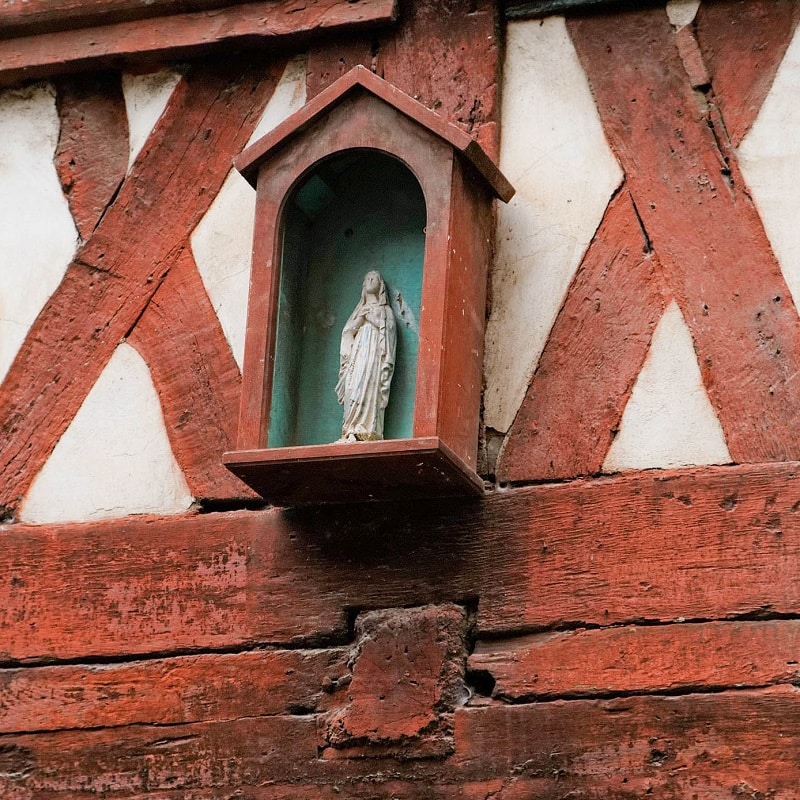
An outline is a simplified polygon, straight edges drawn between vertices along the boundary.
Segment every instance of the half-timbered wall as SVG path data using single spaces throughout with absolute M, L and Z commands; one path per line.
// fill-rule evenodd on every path
M 799 0 L 677 0 L 608 11 L 571 2 L 509 2 L 507 12 L 489 0 L 385 0 L 155 3 L 46 0 L 0 8 L 0 171 L 0 797 L 23 800 L 289 798 L 666 798 L 792 800 L 800 795 L 800 588 L 800 225 L 800 47 Z M 281 510 L 268 507 L 221 465 L 221 453 L 234 442 L 244 340 L 255 192 L 230 165 L 234 156 L 360 62 L 477 137 L 518 191 L 509 205 L 498 205 L 487 326 L 480 469 L 487 482 L 485 498 Z

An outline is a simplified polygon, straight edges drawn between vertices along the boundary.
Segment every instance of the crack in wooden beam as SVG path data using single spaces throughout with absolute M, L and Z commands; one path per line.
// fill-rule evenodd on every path
M 129 140 L 128 122 L 119 73 L 108 72 L 57 81 L 57 105 L 60 122 L 60 134 L 55 156 L 56 169 L 80 236 L 84 240 L 89 237 L 116 194 L 124 179 L 128 168 Z
M 734 147 L 738 147 L 750 128 L 762 106 L 800 18 L 800 4 L 794 0 L 715 0 L 715 2 L 703 2 L 698 10 L 694 30 L 699 47 L 711 78 L 714 93 Z

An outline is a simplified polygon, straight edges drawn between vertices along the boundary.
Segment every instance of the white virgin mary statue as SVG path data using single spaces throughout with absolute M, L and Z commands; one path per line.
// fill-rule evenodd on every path
M 395 365 L 396 341 L 396 325 L 394 315 L 388 301 L 385 282 L 377 271 L 370 271 L 364 277 L 360 301 L 346 322 L 341 336 L 339 378 L 335 389 L 339 403 L 344 406 L 341 442 L 382 440 L 385 410 L 389 400 L 390 387 Z

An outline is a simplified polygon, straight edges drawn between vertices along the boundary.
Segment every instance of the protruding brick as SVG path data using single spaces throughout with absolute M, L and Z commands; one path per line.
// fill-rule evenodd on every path
M 408 757 L 444 754 L 452 750 L 451 712 L 467 698 L 464 680 L 466 615 L 461 607 L 451 604 L 410 609 L 393 609 L 364 613 L 356 622 L 357 640 L 351 659 L 353 677 L 347 689 L 348 705 L 330 718 L 327 739 L 334 748 L 342 748 L 377 745 L 383 753 L 388 746 L 402 745 L 397 754 Z

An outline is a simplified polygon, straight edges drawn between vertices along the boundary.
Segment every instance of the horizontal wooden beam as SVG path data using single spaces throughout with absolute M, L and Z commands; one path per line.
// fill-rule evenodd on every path
M 350 683 L 349 648 L 325 649 L 263 649 L 237 653 L 213 653 L 95 665 L 54 665 L 0 670 L 0 735 L 41 731 L 110 727 L 143 724 L 172 725 L 294 713 L 323 713 L 346 702 L 335 690 Z M 800 620 L 773 620 L 623 627 L 537 634 L 506 640 L 481 640 L 467 662 L 472 673 L 488 673 L 494 681 L 493 698 L 514 703 L 570 698 L 599 698 L 635 694 L 704 692 L 797 683 L 799 670 Z M 372 687 L 361 684 L 360 692 L 367 695 Z M 421 631 L 413 631 L 415 640 L 422 639 Z M 379 680 L 374 695 L 383 691 Z
M 115 67 L 132 63 L 154 64 L 170 59 L 191 57 L 220 49 L 273 46 L 280 41 L 294 41 L 330 30 L 353 29 L 392 22 L 396 15 L 396 0 L 339 0 L 333 3 L 322 0 L 262 0 L 224 7 L 144 19 L 135 19 L 90 27 L 81 27 L 0 39 L 0 85 L 9 85 L 27 79 L 35 79 L 102 66 Z
M 354 610 L 452 601 L 477 604 L 479 632 L 493 636 L 589 624 L 599 626 L 639 621 L 668 622 L 679 618 L 714 620 L 755 613 L 800 614 L 800 463 L 635 473 L 619 477 L 507 490 L 474 501 L 456 500 L 143 518 L 137 517 L 88 524 L 2 527 L 3 558 L 0 562 L 0 663 L 184 652 L 268 642 L 347 641 L 349 616 Z
M 10 38 L 24 32 L 42 33 L 137 19 L 149 18 L 172 14 L 206 10 L 239 4 L 243 0 L 37 0 L 33 2 L 26 0 L 5 0 L 0 10 L 0 38 Z
M 68 731 L 2 737 L 1 797 L 89 800 L 105 793 L 120 799 L 230 798 L 238 793 L 254 800 L 309 800 L 396 798 L 400 800 L 507 797 L 552 800 L 569 797 L 624 798 L 791 798 L 800 782 L 800 693 L 792 686 L 756 691 L 737 691 L 675 697 L 640 697 L 601 701 L 580 700 L 515 706 L 465 707 L 454 712 L 454 753 L 447 759 L 326 758 L 319 753 L 325 729 L 317 715 L 257 717 L 177 726 L 131 726 L 108 729 Z
M 513 20 L 544 17 L 550 15 L 584 11 L 622 10 L 659 4 L 664 5 L 664 0 L 507 0 L 504 7 L 504 15 L 506 19 Z
M 139 723 L 165 725 L 291 713 L 300 710 L 303 714 L 320 710 L 325 688 L 335 686 L 338 679 L 348 674 L 345 650 L 332 648 L 325 650 L 260 650 L 242 653 L 214 654 L 128 662 L 113 665 L 32 667 L 0 671 L 0 734 L 131 725 Z
M 508 774 L 509 797 L 566 798 L 571 797 L 622 798 L 742 798 L 793 797 L 799 779 L 797 754 L 800 693 L 795 687 L 784 686 L 758 691 L 739 691 L 675 697 L 637 697 L 603 701 L 575 701 L 464 709 L 456 712 L 456 759 L 463 780 Z
M 516 701 L 547 698 L 604 696 L 639 693 L 718 690 L 730 687 L 757 687 L 797 681 L 800 670 L 800 620 L 772 620 L 761 621 L 633 626 L 537 634 L 504 641 L 481 641 L 468 661 L 470 669 L 487 672 L 495 680 L 492 696 Z

